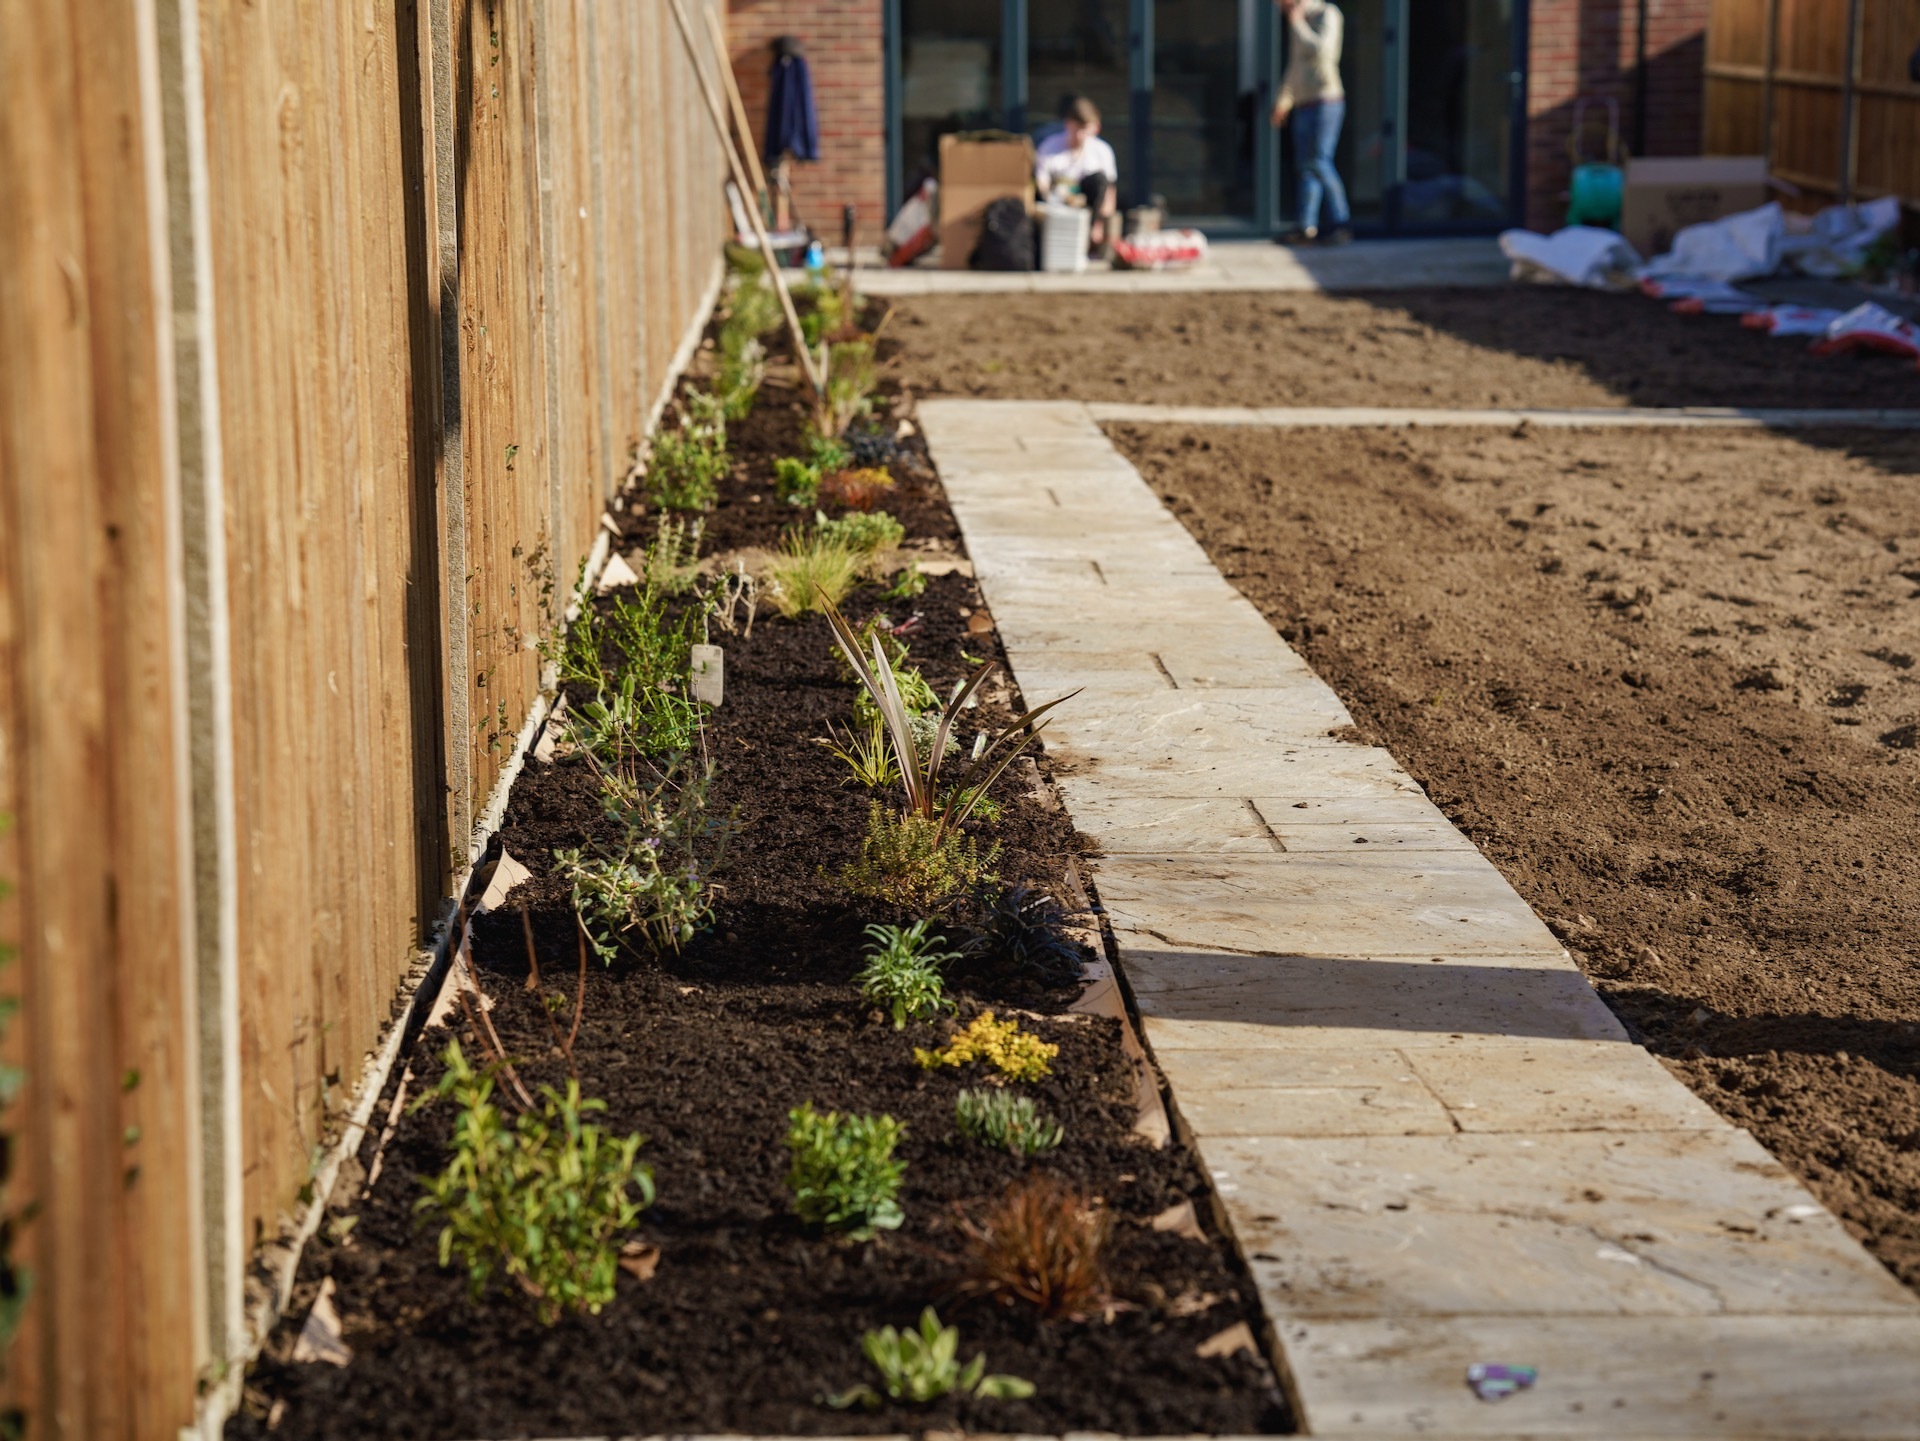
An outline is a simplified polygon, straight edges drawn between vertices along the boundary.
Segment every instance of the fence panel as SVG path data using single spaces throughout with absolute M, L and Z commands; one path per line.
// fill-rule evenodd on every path
M 198 1360 L 197 1145 L 187 1034 L 186 836 L 176 760 L 182 736 L 173 596 L 165 271 L 149 218 L 161 199 L 152 73 L 121 5 L 78 0 L 68 5 L 0 5 L 0 45 L 12 73 L 0 101 L 0 355 L 0 710 L 0 811 L 14 822 L 0 837 L 0 876 L 19 890 L 0 906 L 0 938 L 21 953 L 0 975 L 0 989 L 22 1001 L 5 1049 L 26 1083 L 0 1117 L 10 1169 L 0 1200 L 10 1218 L 34 1202 L 39 1215 L 14 1232 L 5 1258 L 32 1273 L 22 1332 L 5 1360 L 6 1399 L 35 1437 L 160 1436 L 191 1413 Z
M 0 982 L 25 1002 L 3 1051 L 29 1078 L 0 1128 L 22 1133 L 1 1205 L 39 1204 L 17 1244 L 36 1284 L 21 1335 L 6 1356 L 5 1396 L 47 1441 L 174 1437 L 207 1395 L 240 1305 L 238 1269 L 220 1260 L 235 1230 L 249 1243 L 284 1232 L 392 1014 L 402 978 L 465 866 L 470 837 L 539 692 L 537 641 L 594 538 L 602 499 L 644 440 L 648 414 L 718 275 L 720 157 L 665 6 L 598 0 L 420 0 L 332 5 L 206 0 L 0 0 L 0 49 L 18 65 L 0 108 L 0 759 L 0 875 L 20 888 L 0 905 L 0 938 L 22 953 Z M 196 496 L 220 507 L 202 527 Z
M 1908 79 L 1908 59 L 1920 37 L 1920 0 L 1858 0 L 1858 36 L 1850 36 L 1846 0 L 1714 0 L 1709 32 L 1706 141 L 1709 152 L 1767 154 L 1775 175 L 1804 192 L 1792 202 L 1804 210 L 1831 203 L 1843 193 L 1862 200 L 1892 194 L 1909 206 L 1920 205 L 1920 86 Z

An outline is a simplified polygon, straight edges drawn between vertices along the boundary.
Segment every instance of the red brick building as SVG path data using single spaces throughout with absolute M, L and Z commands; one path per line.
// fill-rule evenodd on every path
M 1171 209 L 1223 233 L 1269 231 L 1287 223 L 1292 163 L 1262 122 L 1285 54 L 1270 0 L 731 0 L 730 50 L 755 129 L 764 121 L 771 40 L 783 34 L 798 38 L 813 70 L 822 159 L 794 167 L 794 191 L 803 218 L 837 240 L 842 205 L 857 206 L 863 240 L 870 242 L 942 130 L 991 126 L 1040 130 L 1065 92 L 1093 95 L 1120 160 L 1125 199 L 1164 194 Z M 1349 110 L 1340 159 L 1361 228 L 1383 234 L 1493 229 L 1515 221 L 1550 229 L 1563 213 L 1575 104 L 1580 98 L 1617 102 L 1622 144 L 1633 154 L 1689 154 L 1700 150 L 1707 0 L 1341 0 L 1349 31 L 1343 68 Z M 1605 107 L 1590 106 L 1585 152 L 1597 156 L 1604 147 Z

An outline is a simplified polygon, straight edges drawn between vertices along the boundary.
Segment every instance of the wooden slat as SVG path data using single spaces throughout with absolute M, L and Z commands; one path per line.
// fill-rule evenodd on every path
M 0 50 L 13 63 L 0 111 L 0 552 L 0 810 L 19 820 L 0 840 L 0 872 L 21 887 L 0 909 L 0 938 L 19 938 L 23 1016 L 6 1044 L 31 1079 L 2 1125 L 22 1131 L 15 1196 L 42 1208 L 23 1238 L 39 1289 L 7 1364 L 7 1397 L 29 1407 L 36 1438 L 164 1438 L 191 1419 L 227 1292 L 210 1296 L 204 1205 L 219 1206 L 219 1168 L 200 1154 L 203 1041 L 192 977 L 207 854 L 193 855 L 195 820 L 232 822 L 239 996 L 206 1024 L 238 1027 L 238 1133 L 211 1133 L 245 1161 L 237 1198 L 250 1240 L 284 1231 L 391 1012 L 398 982 L 468 855 L 464 819 L 481 813 L 536 696 L 546 577 L 568 586 L 706 290 L 723 232 L 719 154 L 696 110 L 687 57 L 660 7 L 601 0 L 401 0 L 394 5 L 180 0 L 158 7 L 197 39 L 200 87 L 180 89 L 150 6 L 121 0 L 0 0 Z M 184 415 L 213 420 L 206 456 L 228 563 L 207 570 L 232 621 L 225 653 L 205 652 L 181 600 L 185 513 L 176 429 Z M 232 794 L 204 785 L 182 716 L 216 671 L 231 686 Z M 168 287 L 196 255 L 211 259 L 208 405 L 175 337 Z M 204 168 L 162 170 L 162 138 L 205 129 Z M 458 202 L 452 252 L 440 251 L 441 200 Z M 436 79 L 435 39 L 452 57 Z
M 1846 0 L 1713 0 L 1708 43 L 1706 137 L 1708 150 L 1721 153 L 1761 150 L 1765 91 L 1770 89 L 1774 116 L 1773 173 L 1808 192 L 1794 203 L 1802 208 L 1829 203 L 1838 192 L 1845 137 L 1842 131 L 1846 62 Z M 1910 206 L 1920 204 L 1920 87 L 1907 79 L 1907 59 L 1920 35 L 1920 0 L 1863 0 L 1861 7 L 1861 73 L 1854 86 L 1858 128 L 1856 198 L 1893 194 Z M 1769 77 L 1764 19 L 1770 3 L 1778 7 L 1777 44 Z
M 36 1438 L 165 1437 L 191 1416 L 201 1307 L 197 1296 L 196 1157 L 185 986 L 184 851 L 171 547 L 164 275 L 155 230 L 157 105 L 141 37 L 121 6 L 78 0 L 68 6 L 0 5 L 0 51 L 21 68 L 0 99 L 0 170 L 8 179 L 0 213 L 0 573 L 0 807 L 18 826 L 0 840 L 0 872 L 21 887 L 0 917 L 0 935 L 22 951 L 0 986 L 24 1002 L 7 1050 L 27 1071 L 27 1086 L 0 1123 L 20 1136 L 8 1207 L 36 1202 L 41 1215 L 20 1234 L 16 1255 L 34 1271 L 34 1297 L 6 1366 L 6 1403 L 23 1407 Z

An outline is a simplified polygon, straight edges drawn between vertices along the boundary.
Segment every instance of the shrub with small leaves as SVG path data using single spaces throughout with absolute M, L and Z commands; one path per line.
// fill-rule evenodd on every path
M 965 1029 L 951 1038 L 947 1045 L 935 1051 L 916 1048 L 913 1055 L 921 1068 L 960 1067 L 980 1060 L 1010 1079 L 1029 1082 L 1045 1079 L 1050 1073 L 1050 1062 L 1058 1055 L 1059 1045 L 1042 1041 L 1037 1035 L 1021 1031 L 1017 1021 L 996 1021 L 992 1010 L 984 1011 Z
M 942 966 L 959 958 L 957 952 L 941 949 L 945 937 L 929 934 L 929 921 L 921 920 L 910 926 L 870 925 L 865 932 L 870 941 L 866 962 L 857 979 L 863 998 L 891 1014 L 895 1030 L 903 1030 L 907 1021 L 928 1019 L 955 1006 L 945 993 Z
M 439 1238 L 440 1265 L 448 1266 L 456 1255 L 465 1265 L 476 1300 L 497 1271 L 504 1271 L 533 1299 L 541 1322 L 552 1324 L 569 1311 L 597 1312 L 614 1296 L 619 1236 L 632 1229 L 655 1195 L 651 1169 L 636 1159 L 644 1138 L 636 1134 L 617 1139 L 583 1117 L 605 1108 L 603 1101 L 581 1098 L 577 1081 L 570 1081 L 564 1093 L 543 1085 L 540 1112 L 520 1115 L 510 1128 L 491 1099 L 493 1076 L 472 1069 L 456 1040 L 444 1052 L 445 1073 L 415 1108 L 449 1097 L 459 1105 L 452 1140 L 453 1157 L 444 1172 L 427 1180 L 418 1210 L 436 1212 L 446 1220 Z
M 980 1353 L 963 1366 L 958 1362 L 959 1328 L 942 1326 L 933 1307 L 924 1310 L 917 1330 L 897 1331 L 892 1325 L 863 1333 L 862 1350 L 882 1380 L 880 1389 L 863 1384 L 826 1399 L 829 1406 L 843 1409 L 857 1404 L 875 1410 L 887 1399 L 921 1406 L 954 1392 L 994 1399 L 1024 1399 L 1036 1393 L 1032 1382 L 1011 1375 L 985 1375 L 986 1357 Z
M 898 547 L 906 534 L 900 522 L 884 511 L 850 513 L 832 521 L 821 516 L 817 522 L 817 529 L 823 538 L 872 555 Z
M 840 437 L 809 430 L 806 439 L 809 461 L 822 475 L 847 469 L 855 463 L 852 453 Z
M 813 506 L 817 501 L 822 473 L 817 466 L 796 458 L 784 457 L 775 460 L 773 487 L 776 500 L 795 507 Z
M 688 775 L 683 762 L 675 762 L 650 783 L 613 772 L 603 776 L 601 797 L 604 814 L 619 825 L 620 841 L 590 857 L 580 847 L 555 851 L 556 875 L 571 886 L 574 906 L 594 952 L 604 963 L 611 964 L 624 940 L 635 937 L 656 951 L 677 950 L 710 918 L 714 894 L 713 876 L 720 866 L 732 828 L 731 819 L 714 817 L 707 806 L 713 771 Z
M 789 1113 L 790 1127 L 786 1140 L 791 1157 L 787 1183 L 794 1197 L 794 1211 L 808 1224 L 845 1233 L 855 1240 L 870 1239 L 878 1230 L 899 1228 L 905 1217 L 896 1199 L 906 1167 L 892 1155 L 905 1131 L 904 1125 L 886 1114 L 878 1117 L 816 1112 L 809 1102 Z
M 980 913 L 978 928 L 966 947 L 967 953 L 1052 986 L 1064 985 L 1080 979 L 1082 951 L 1067 929 L 1069 915 L 1052 896 L 1021 884 L 1002 888 L 984 889 L 976 895 Z
M 956 1124 L 963 1137 L 994 1149 L 1003 1149 L 1019 1156 L 1031 1156 L 1059 1145 L 1065 1134 L 1061 1124 L 1040 1114 L 1032 1097 L 1002 1089 L 960 1090 L 956 1098 Z
M 717 498 L 719 482 L 726 476 L 729 464 L 724 414 L 721 401 L 712 396 L 697 392 L 689 394 L 679 426 L 670 428 L 663 425 L 656 433 L 646 477 L 647 492 L 656 504 L 668 509 L 697 510 L 709 509 Z
M 894 812 L 876 801 L 870 807 L 868 827 L 859 858 L 842 868 L 841 881 L 852 893 L 915 909 L 927 909 L 985 878 L 1000 851 L 997 841 L 982 849 L 974 838 L 959 829 L 942 829 L 938 822 L 916 814 Z

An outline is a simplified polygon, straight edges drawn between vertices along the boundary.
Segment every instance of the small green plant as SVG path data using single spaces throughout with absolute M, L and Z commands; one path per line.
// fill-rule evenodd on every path
M 1069 915 L 1052 896 L 1023 885 L 981 890 L 976 896 L 980 913 L 977 929 L 965 948 L 967 952 L 1053 987 L 1079 980 L 1081 969 L 1081 949 L 1068 930 Z
M 949 788 L 942 790 L 941 774 L 954 724 L 972 696 L 993 668 L 991 661 L 956 689 L 926 740 L 915 733 L 913 709 L 905 703 L 894 662 L 876 636 L 864 652 L 858 635 L 841 614 L 832 596 L 821 599 L 841 651 L 884 719 L 906 794 L 906 814 L 923 822 L 933 832 L 927 841 L 936 848 L 965 821 L 996 779 L 1045 729 L 1034 723 L 1070 695 L 1036 707 L 1015 718 L 995 736 L 983 733 L 976 741 L 971 762 Z M 1027 734 L 1010 745 L 1005 744 L 1025 729 Z
M 782 503 L 798 507 L 811 506 L 817 503 L 821 476 L 818 466 L 797 458 L 784 457 L 775 460 L 773 488 L 776 499 Z
M 786 1141 L 791 1156 L 787 1182 L 794 1197 L 794 1211 L 808 1224 L 845 1233 L 853 1240 L 869 1240 L 878 1230 L 899 1228 L 905 1218 L 897 1199 L 906 1163 L 892 1159 L 906 1128 L 890 1116 L 864 1116 L 816 1112 L 809 1102 L 789 1113 L 790 1127 Z
M 610 965 L 624 940 L 634 936 L 656 951 L 677 950 L 710 918 L 714 892 L 713 875 L 721 866 L 732 823 L 710 815 L 707 800 L 712 768 L 697 776 L 686 776 L 684 761 L 676 761 L 651 785 L 615 772 L 602 775 L 602 804 L 605 815 L 619 825 L 621 839 L 592 857 L 579 848 L 555 851 L 556 874 L 571 886 L 574 906 L 595 954 Z
M 762 338 L 779 328 L 783 319 L 778 297 L 771 285 L 757 277 L 753 279 L 744 279 L 736 285 L 730 297 L 727 317 L 722 329 L 722 349 L 726 349 L 726 337 L 730 334 L 756 339 Z
M 1059 1045 L 1042 1041 L 1038 1036 L 1021 1030 L 1017 1021 L 996 1021 L 992 1010 L 982 1012 L 966 1029 L 953 1036 L 945 1046 L 935 1051 L 915 1047 L 914 1058 L 923 1069 L 957 1068 L 976 1061 L 985 1062 L 1007 1078 L 1018 1081 L 1040 1081 L 1050 1074 L 1050 1062 L 1058 1055 Z
M 713 392 L 719 403 L 722 416 L 731 423 L 743 420 L 750 414 L 766 371 L 766 348 L 758 338 L 745 338 L 735 350 L 723 351 L 714 379 Z
M 605 1109 L 603 1101 L 582 1098 L 576 1080 L 563 1092 L 542 1086 L 539 1111 L 520 1115 L 510 1128 L 492 1101 L 493 1075 L 472 1069 L 456 1040 L 444 1053 L 445 1072 L 435 1087 L 415 1103 L 415 1109 L 440 1099 L 452 1099 L 461 1107 L 454 1123 L 451 1160 L 441 1175 L 428 1179 L 417 1209 L 444 1217 L 439 1243 L 440 1264 L 447 1267 L 456 1256 L 465 1264 L 476 1300 L 497 1271 L 505 1271 L 534 1301 L 541 1322 L 551 1325 L 567 1312 L 598 1312 L 614 1295 L 619 1236 L 631 1230 L 655 1196 L 651 1169 L 636 1159 L 644 1138 L 636 1134 L 617 1139 L 584 1117 Z
M 819 434 L 840 436 L 854 421 L 870 413 L 877 378 L 874 360 L 874 341 L 865 337 L 822 346 L 815 340 L 809 343 L 819 348 L 825 384 L 815 398 L 813 424 Z
M 956 1124 L 962 1136 L 979 1144 L 1028 1157 L 1058 1146 L 1065 1135 L 1062 1125 L 1040 1114 L 1032 1097 L 1002 1089 L 963 1089 L 956 1097 Z
M 943 1327 L 933 1307 L 924 1309 L 917 1329 L 901 1332 L 890 1326 L 863 1333 L 862 1352 L 880 1376 L 880 1389 L 863 1383 L 827 1399 L 827 1404 L 840 1410 L 857 1404 L 875 1410 L 887 1399 L 920 1406 L 955 1392 L 993 1399 L 1021 1400 L 1036 1394 L 1033 1383 L 1013 1375 L 986 1375 L 984 1352 L 962 1366 L 957 1357 L 960 1338 L 958 1327 Z
M 870 790 L 884 789 L 898 781 L 898 770 L 885 737 L 884 723 L 875 710 L 865 724 L 850 727 L 845 739 L 829 724 L 829 736 L 818 741 L 849 767 L 854 783 Z
M 904 540 L 905 529 L 894 517 L 883 511 L 849 513 L 831 521 L 822 515 L 816 519 L 816 529 L 821 536 L 833 542 L 845 544 L 870 556 L 894 549 Z
M 807 437 L 809 459 L 816 471 L 823 475 L 844 470 L 854 463 L 853 451 L 836 435 L 810 430 Z
M 682 694 L 664 687 L 643 684 L 635 671 L 628 670 L 610 690 L 599 692 L 594 698 L 568 710 L 566 718 L 566 740 L 590 752 L 607 767 L 620 767 L 632 756 L 685 752 L 694 746 L 700 723 L 699 708 Z
M 718 485 L 728 472 L 727 436 L 721 402 L 712 396 L 696 392 L 689 393 L 678 427 L 662 427 L 655 435 L 646 479 L 647 491 L 655 503 L 667 509 L 700 510 L 710 508 L 718 496 Z
M 923 594 L 927 588 L 928 578 L 921 570 L 917 559 L 910 559 L 906 567 L 899 571 L 892 586 L 883 593 L 887 599 L 913 599 Z
M 845 306 L 841 293 L 830 282 L 793 286 L 789 292 L 801 319 L 802 334 L 810 351 L 818 349 L 824 340 L 841 330 L 846 321 Z
M 814 530 L 796 527 L 783 535 L 780 554 L 766 566 L 763 576 L 768 598 L 780 614 L 790 620 L 821 609 L 823 598 L 832 604 L 848 595 L 863 573 L 870 559 L 864 552 L 820 535 Z
M 657 518 L 655 537 L 641 553 L 639 570 L 648 593 L 677 597 L 692 588 L 699 575 L 698 554 L 704 530 L 704 518 L 678 519 L 663 514 Z
M 843 868 L 840 881 L 854 894 L 915 909 L 930 908 L 987 877 L 1000 849 L 997 841 L 982 849 L 978 841 L 958 828 L 942 829 L 935 822 L 912 812 L 896 813 L 875 800 L 870 807 L 868 826 L 859 857 Z
M 869 925 L 865 933 L 873 944 L 868 948 L 866 963 L 857 978 L 863 998 L 889 1012 L 896 1030 L 904 1030 L 907 1021 L 927 1019 L 955 1005 L 945 994 L 942 966 L 959 958 L 959 953 L 942 949 L 946 938 L 929 934 L 929 921 L 920 920 L 905 928 L 894 925 Z

